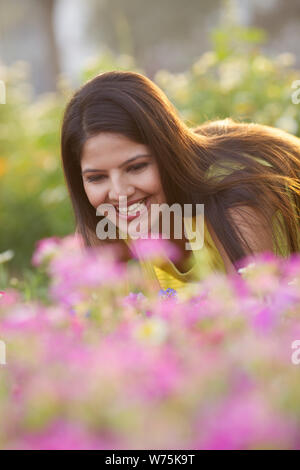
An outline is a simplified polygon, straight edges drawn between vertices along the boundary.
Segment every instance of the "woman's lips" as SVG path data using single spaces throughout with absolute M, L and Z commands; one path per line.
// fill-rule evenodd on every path
M 144 203 L 145 207 L 141 210 L 136 209 L 136 210 L 135 214 L 130 215 L 126 214 L 122 214 L 117 208 L 117 211 L 119 218 L 129 221 L 141 215 L 147 210 L 148 210 L 150 204 L 149 199 L 150 201 L 150 197 L 148 196 L 142 200 Z

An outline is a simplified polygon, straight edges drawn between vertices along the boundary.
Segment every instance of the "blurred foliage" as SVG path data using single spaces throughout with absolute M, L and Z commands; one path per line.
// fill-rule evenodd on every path
M 265 39 L 262 31 L 255 29 L 243 29 L 234 25 L 230 27 L 215 30 L 212 35 L 214 48 L 198 58 L 186 72 L 173 75 L 166 70 L 160 70 L 155 76 L 155 82 L 165 91 L 169 98 L 179 110 L 182 118 L 191 126 L 197 125 L 207 120 L 222 119 L 229 116 L 237 120 L 259 123 L 279 127 L 294 134 L 299 135 L 300 129 L 300 108 L 291 102 L 292 84 L 300 75 L 299 71 L 292 68 L 295 60 L 294 56 L 289 53 L 281 54 L 272 59 L 261 53 L 259 46 Z
M 28 70 L 26 64 L 20 62 L 8 69 L 3 68 L 1 73 L 6 85 L 6 104 L 0 107 L 0 137 L 1 141 L 0 166 L 1 183 L 0 192 L 0 222 L 1 226 L 0 243 L 1 250 L 12 249 L 15 253 L 12 263 L 14 267 L 27 265 L 35 241 L 52 233 L 63 235 L 70 231 L 72 224 L 72 215 L 59 159 L 59 130 L 63 108 L 65 104 L 67 91 L 62 88 L 57 94 L 42 95 L 35 103 L 30 100 L 32 91 L 28 83 Z
M 0 179 L 0 253 L 6 250 L 14 250 L 14 257 L 6 264 L 12 276 L 19 276 L 26 266 L 30 266 L 30 258 L 37 240 L 55 235 L 63 236 L 74 231 L 74 220 L 60 162 L 60 128 L 64 107 L 72 92 L 71 86 L 62 78 L 58 85 L 58 92 L 41 96 L 33 103 L 28 66 L 22 62 L 9 68 L 1 67 L 0 75 L 7 88 L 7 104 L 0 106 Z M 222 119 L 229 116 L 238 120 L 253 121 L 279 127 L 299 136 L 300 130 L 300 107 L 291 102 L 292 82 L 300 77 L 300 72 L 293 69 L 294 58 L 288 52 L 271 59 L 261 53 L 260 46 L 265 38 L 261 30 L 240 27 L 233 24 L 228 24 L 212 32 L 212 49 L 196 59 L 189 69 L 182 73 L 171 73 L 166 70 L 159 70 L 154 79 L 177 108 L 182 119 L 190 126 L 195 126 L 208 119 Z M 101 72 L 115 69 L 142 72 L 130 55 L 115 56 L 107 49 L 100 57 L 90 62 L 82 72 L 81 83 Z M 3 275 L 0 288 L 6 288 Z

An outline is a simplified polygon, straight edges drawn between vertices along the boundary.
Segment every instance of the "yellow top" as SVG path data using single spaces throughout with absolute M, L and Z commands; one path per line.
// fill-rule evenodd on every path
M 164 265 L 159 267 L 155 265 L 152 266 L 160 285 L 161 289 L 165 290 L 169 288 L 176 290 L 177 294 L 182 298 L 187 294 L 193 291 L 198 282 L 202 280 L 208 275 L 214 272 L 226 272 L 223 260 L 211 237 L 204 218 L 203 219 L 203 246 L 199 249 L 191 250 L 191 254 L 189 260 L 189 264 L 191 267 L 188 271 L 183 273 L 178 270 L 169 258 Z M 196 218 L 183 218 L 187 236 L 190 240 L 192 237 L 191 228 L 194 233 L 196 229 L 199 235 L 200 233 L 199 222 L 196 226 Z

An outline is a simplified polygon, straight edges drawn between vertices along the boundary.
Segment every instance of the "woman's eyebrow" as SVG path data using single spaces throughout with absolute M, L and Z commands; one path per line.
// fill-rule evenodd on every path
M 122 168 L 123 167 L 129 163 L 130 163 L 140 158 L 145 157 L 151 157 L 151 154 L 139 154 L 127 160 L 120 165 L 119 166 L 118 168 Z M 88 172 L 98 172 L 105 171 L 107 170 L 103 170 L 97 169 L 88 168 L 83 171 L 82 170 L 82 175 L 83 175 Z

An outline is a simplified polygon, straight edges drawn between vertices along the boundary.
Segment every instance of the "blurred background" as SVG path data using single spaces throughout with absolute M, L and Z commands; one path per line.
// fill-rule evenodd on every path
M 5 289 L 7 283 L 18 283 L 21 277 L 31 276 L 30 259 L 36 242 L 43 237 L 62 236 L 74 232 L 74 220 L 61 168 L 59 143 L 61 119 L 64 108 L 74 89 L 86 80 L 103 71 L 116 69 L 137 71 L 146 75 L 157 83 L 175 105 L 184 121 L 192 126 L 207 120 L 227 117 L 277 126 L 299 136 L 300 130 L 300 105 L 293 104 L 291 98 L 293 81 L 300 79 L 300 50 L 299 46 L 300 4 L 298 0 L 233 1 L 213 0 L 106 0 L 0 0 L 0 78 L 6 85 L 6 104 L 0 104 L 0 288 Z
M 127 54 L 134 57 L 150 78 L 163 67 L 173 72 L 184 71 L 194 60 L 211 46 L 210 31 L 223 20 L 231 5 L 233 14 L 240 25 L 263 28 L 268 35 L 268 41 L 262 49 L 272 54 L 288 51 L 294 54 L 298 66 L 300 61 L 299 35 L 300 5 L 299 0 L 266 0 L 262 2 L 258 0 L 238 0 L 234 2 L 225 2 L 221 0 L 154 0 L 150 2 L 145 0 L 9 0 L 0 0 L 0 24 L 1 32 L 0 55 L 2 61 L 8 66 L 21 58 L 30 64 L 31 80 L 35 94 L 56 90 L 57 78 L 61 73 L 71 79 L 73 84 L 78 84 L 80 71 L 89 60 L 101 53 L 108 47 L 116 54 Z

